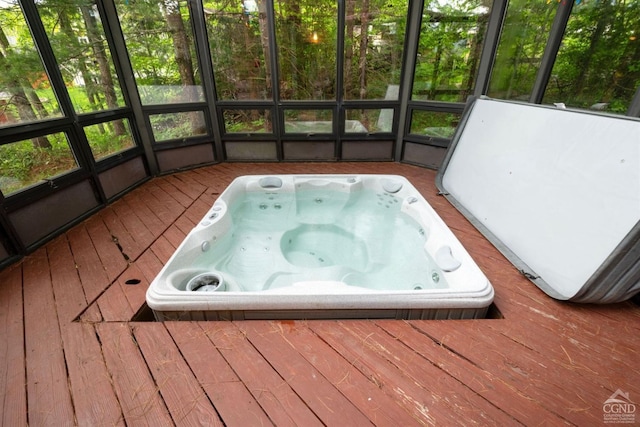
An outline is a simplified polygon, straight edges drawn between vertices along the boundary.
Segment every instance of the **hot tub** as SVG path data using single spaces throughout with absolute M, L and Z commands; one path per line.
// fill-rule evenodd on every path
M 485 317 L 494 295 L 492 286 L 467 252 L 427 202 L 406 178 L 393 175 L 263 175 L 239 177 L 223 192 L 203 218 L 188 235 L 149 287 L 146 299 L 157 320 L 198 320 L 352 318 L 455 319 Z

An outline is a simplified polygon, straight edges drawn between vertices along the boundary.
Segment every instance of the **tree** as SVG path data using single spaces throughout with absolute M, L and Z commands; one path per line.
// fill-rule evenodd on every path
M 479 61 L 490 8 L 486 0 L 465 0 L 453 3 L 424 2 L 423 19 L 419 42 L 419 56 L 416 64 L 413 96 L 419 98 L 436 99 L 446 101 L 464 102 L 475 85 L 477 68 Z
M 118 104 L 113 79 L 104 46 L 104 42 L 99 32 L 91 8 L 83 3 L 80 7 L 87 33 L 88 38 L 93 51 L 93 55 L 98 64 L 100 79 L 100 85 L 104 94 L 108 108 L 113 109 L 118 108 Z M 123 123 L 120 119 L 113 122 L 115 136 L 120 136 L 125 135 L 126 131 Z
M 143 86 L 168 85 L 173 85 L 180 82 L 180 74 L 175 66 L 175 53 L 171 38 L 167 33 L 165 20 L 160 7 L 157 1 L 143 0 L 136 1 L 122 1 L 118 3 L 118 12 L 120 23 L 126 39 L 126 47 L 134 70 L 136 81 L 140 90 Z M 156 94 L 147 94 L 141 93 L 143 103 L 157 103 L 165 99 L 161 97 L 156 98 Z
M 509 2 L 506 18 L 502 29 L 502 33 L 495 60 L 490 85 L 489 95 L 502 98 L 528 100 L 533 86 L 553 20 L 558 6 L 556 2 L 529 2 L 525 0 L 516 0 Z
M 563 38 L 560 50 L 556 58 L 552 72 L 552 78 L 546 89 L 543 102 L 562 102 L 574 107 L 606 109 L 620 113 L 625 113 L 640 82 L 640 69 L 638 65 L 640 57 L 638 36 L 640 32 L 640 2 L 636 0 L 615 0 L 608 2 L 584 1 L 574 5 Z
M 369 29 L 369 0 L 362 0 L 360 15 L 360 21 L 361 33 L 359 51 L 359 61 L 358 65 L 359 73 L 359 95 L 360 99 L 366 99 L 367 91 L 367 54 L 369 42 L 368 27 Z
M 187 36 L 181 14 L 179 4 L 177 0 L 166 0 L 160 4 L 164 11 L 164 16 L 167 24 L 168 30 L 171 35 L 174 51 L 174 56 L 177 64 L 181 82 L 187 86 L 195 86 L 194 74 L 190 49 L 190 43 Z
M 194 75 L 193 64 L 190 49 L 191 43 L 186 33 L 178 0 L 165 0 L 162 4 L 167 25 L 173 42 L 174 54 L 182 84 L 190 89 L 196 86 Z M 201 121 L 198 111 L 189 114 L 193 134 L 200 134 L 204 125 Z M 190 99 L 194 101 L 197 99 Z
M 15 68 L 13 60 L 16 56 L 1 25 L 0 26 L 0 69 L 4 70 L 2 80 L 2 84 L 11 95 L 10 104 L 15 105 L 21 120 L 25 122 L 31 122 L 39 119 L 32 105 L 32 101 L 35 105 L 42 106 L 37 94 L 31 90 L 31 84 L 25 76 L 22 70 Z M 51 148 L 51 144 L 46 137 L 38 137 L 31 140 L 36 148 Z
M 267 20 L 267 5 L 266 0 L 258 0 L 258 14 L 260 47 L 262 55 L 261 56 L 264 62 L 263 69 L 265 73 L 264 79 L 265 83 L 265 88 L 270 95 L 272 92 L 272 84 L 271 77 L 272 79 L 271 67 L 272 61 L 269 48 L 269 34 Z
M 94 83 L 85 59 L 85 52 L 86 47 L 80 44 L 78 35 L 72 27 L 72 16 L 75 12 L 74 8 L 68 6 L 63 4 L 56 8 L 41 7 L 41 16 L 46 17 L 49 10 L 56 14 L 57 22 L 60 26 L 62 37 L 57 37 L 54 26 L 51 32 L 50 37 L 50 41 L 57 54 L 57 59 L 60 64 L 68 64 L 65 68 L 60 70 L 65 74 L 71 74 L 66 80 L 73 80 L 77 71 L 81 74 L 87 99 L 92 111 L 99 110 L 99 101 L 98 90 Z M 77 64 L 77 69 L 73 64 Z
M 343 76 L 344 92 L 348 99 L 353 90 L 352 79 L 352 73 L 354 49 L 354 35 L 356 18 L 355 15 L 355 4 L 356 0 L 347 0 L 346 5 L 345 30 L 344 72 Z

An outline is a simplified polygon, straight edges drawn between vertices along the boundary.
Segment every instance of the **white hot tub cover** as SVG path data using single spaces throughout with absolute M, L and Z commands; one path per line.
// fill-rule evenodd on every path
M 438 188 L 520 271 L 546 293 L 557 299 L 588 303 L 609 303 L 623 301 L 640 292 L 640 119 L 496 100 L 483 97 L 469 102 L 437 177 Z

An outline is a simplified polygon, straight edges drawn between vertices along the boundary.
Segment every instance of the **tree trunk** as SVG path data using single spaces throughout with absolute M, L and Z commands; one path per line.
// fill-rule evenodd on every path
M 40 99 L 35 91 L 31 86 L 24 87 L 25 93 L 31 105 L 34 109 L 37 115 L 41 119 L 48 118 L 49 114 L 44 107 Z
M 360 76 L 359 80 L 360 86 L 360 99 L 366 99 L 367 93 L 367 62 L 368 40 L 369 5 L 369 0 L 362 0 L 362 6 L 360 18 L 361 36 L 359 58 L 359 70 Z
M 266 0 L 258 0 L 259 21 L 260 37 L 261 46 L 265 63 L 264 65 L 265 71 L 266 86 L 271 98 L 273 95 L 271 90 L 272 86 L 271 78 L 272 76 L 271 69 L 271 57 L 269 53 L 269 36 L 267 18 L 267 9 Z
M 434 62 L 431 79 L 430 78 L 431 85 L 428 91 L 428 99 L 436 99 L 437 95 L 438 83 L 440 67 L 442 56 L 442 38 L 438 37 L 437 41 L 436 50 L 436 54 L 434 60 Z M 446 23 L 441 22 L 442 28 L 442 33 L 445 33 L 446 29 Z
M 347 0 L 346 5 L 346 27 L 345 31 L 344 76 L 343 80 L 344 84 L 344 91 L 346 99 L 351 99 L 353 89 L 352 82 L 353 51 L 354 30 L 355 22 L 355 0 Z M 347 41 L 350 43 L 349 47 L 346 46 Z
M 473 88 L 476 77 L 477 67 L 480 60 L 486 27 L 488 22 L 488 15 L 479 15 L 477 23 L 478 23 L 477 27 L 478 29 L 472 38 L 470 51 L 468 72 L 466 80 L 463 85 L 463 89 L 461 92 L 459 102 L 465 102 L 467 97 L 473 93 Z
M 85 25 L 87 30 L 87 36 L 92 47 L 99 69 L 101 86 L 105 96 L 105 100 L 109 109 L 114 109 L 118 108 L 118 103 L 114 83 L 106 53 L 104 47 L 104 41 L 102 40 L 96 24 L 95 19 L 91 14 L 91 10 L 89 6 L 84 5 L 80 7 Z M 120 119 L 112 122 L 115 136 L 122 136 L 127 134 L 123 123 Z
M 316 64 L 306 66 L 302 63 L 298 63 L 298 58 L 304 58 L 304 42 L 300 34 L 301 29 L 304 28 L 301 18 L 301 13 L 300 4 L 296 1 L 291 2 L 281 2 L 283 8 L 286 6 L 288 14 L 286 18 L 276 19 L 276 21 L 281 21 L 280 30 L 282 35 L 281 39 L 282 43 L 279 47 L 280 87 L 280 99 L 300 99 L 311 98 L 305 94 L 313 94 L 313 86 L 310 82 L 313 77 L 311 70 L 306 68 L 315 67 Z M 266 9 L 267 5 L 265 0 L 260 0 L 259 2 L 261 21 L 261 32 L 265 36 L 266 24 Z M 269 40 L 266 37 L 263 41 L 263 46 L 266 47 Z M 263 15 L 265 18 L 265 26 L 263 31 L 262 19 Z
M 586 79 L 593 55 L 596 51 L 605 30 L 610 24 L 612 14 L 610 5 L 607 1 L 599 3 L 596 7 L 600 8 L 598 16 L 598 20 L 595 29 L 591 35 L 589 46 L 585 54 L 576 65 L 579 71 L 579 73 L 575 81 L 575 84 L 571 91 L 571 98 L 574 98 L 580 95 L 586 85 Z
M 622 60 L 618 62 L 616 69 L 613 73 L 614 77 L 614 87 L 612 95 L 612 99 L 622 99 L 631 101 L 637 89 L 637 85 L 640 78 L 640 70 L 637 69 L 637 65 L 640 64 L 640 44 L 637 39 L 633 39 L 629 38 L 625 50 Z
M 241 78 L 247 83 L 249 91 L 249 98 L 253 100 L 259 99 L 256 80 L 259 74 L 260 64 L 259 58 L 253 58 L 249 55 L 244 62 L 245 66 L 240 68 Z M 250 22 L 249 15 L 245 13 L 242 14 L 243 28 L 244 51 L 248 55 L 253 52 L 252 46 Z M 253 120 L 257 119 L 255 111 L 253 115 Z
M 6 58 L 11 49 L 7 38 L 2 28 L 0 26 L 0 69 L 4 70 L 3 75 L 8 76 L 8 79 L 1 78 L 6 86 L 7 90 L 12 96 L 8 103 L 16 106 L 21 121 L 28 122 L 38 121 L 36 113 L 25 90 L 32 90 L 29 82 L 25 77 L 17 78 L 12 76 L 11 64 Z M 46 136 L 32 138 L 33 147 L 51 149 L 51 144 Z M 34 91 L 30 98 L 38 104 L 42 104 Z
M 180 11 L 180 7 L 177 0 L 165 0 L 164 5 L 165 19 L 172 38 L 175 58 L 182 83 L 189 91 L 189 101 L 197 101 L 195 92 L 196 87 L 189 40 L 184 25 Z M 204 129 L 198 112 L 189 113 L 193 135 L 197 135 L 203 133 Z
M 93 111 L 97 110 L 101 107 L 98 106 L 99 99 L 97 94 L 97 90 L 85 62 L 84 49 L 79 42 L 76 34 L 71 26 L 69 16 L 69 12 L 65 7 L 60 7 L 58 14 L 58 19 L 62 33 L 67 37 L 67 41 L 75 50 L 72 55 L 78 60 L 78 67 L 83 79 L 85 87 L 85 91 L 89 103 Z M 56 58 L 60 61 L 67 58 Z
M 194 74 L 190 50 L 190 46 L 180 11 L 179 5 L 176 0 L 167 0 L 164 5 L 165 9 L 165 18 L 172 38 L 174 50 L 174 54 L 182 84 L 186 86 L 195 86 Z

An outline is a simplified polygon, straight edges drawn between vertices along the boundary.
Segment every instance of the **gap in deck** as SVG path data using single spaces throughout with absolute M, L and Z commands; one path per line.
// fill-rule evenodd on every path
M 277 311 L 277 313 L 283 313 L 283 317 L 275 315 L 267 319 L 255 319 L 251 318 L 235 319 L 232 314 L 230 318 L 216 319 L 212 321 L 250 320 L 363 320 L 367 319 L 374 320 L 408 320 L 406 319 L 399 319 L 373 316 L 371 317 L 359 317 L 356 312 L 364 310 L 342 310 L 351 314 L 350 316 L 345 312 L 345 316 L 327 317 L 315 317 L 312 311 L 306 311 L 307 315 L 301 315 L 299 310 L 291 310 L 292 316 L 287 316 L 286 311 Z M 156 322 L 157 320 L 151 308 L 145 302 L 138 310 L 131 319 L 127 319 L 124 321 L 141 322 Z M 488 309 L 487 314 L 484 318 L 472 319 L 424 319 L 427 320 L 474 320 L 480 321 L 485 320 L 496 320 L 505 319 L 499 308 L 493 302 Z M 189 319 L 186 321 L 201 320 L 207 321 L 211 319 Z M 339 310 L 333 310 L 334 312 Z

